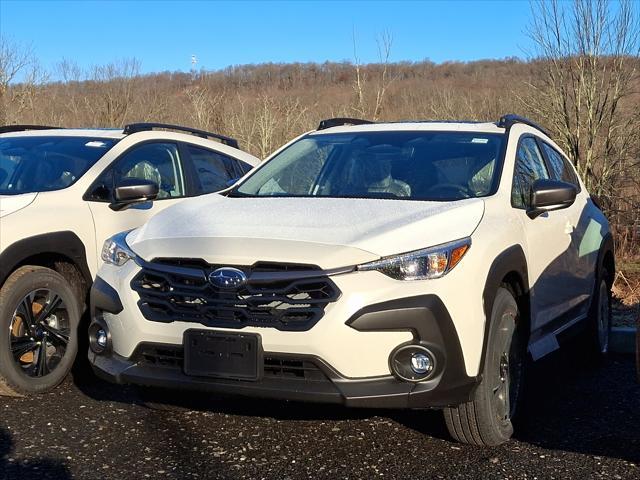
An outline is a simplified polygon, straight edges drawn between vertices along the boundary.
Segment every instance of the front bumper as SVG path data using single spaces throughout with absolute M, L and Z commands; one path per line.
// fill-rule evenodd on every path
M 417 383 L 403 381 L 390 374 L 372 377 L 349 378 L 341 374 L 318 355 L 266 351 L 258 381 L 230 380 L 186 375 L 183 370 L 183 352 L 181 343 L 148 343 L 142 340 L 130 356 L 126 357 L 109 350 L 100 355 L 90 352 L 89 358 L 96 374 L 103 379 L 116 383 L 205 391 L 216 393 L 278 399 L 342 404 L 355 407 L 394 408 L 434 408 L 460 404 L 470 400 L 479 378 L 467 375 L 460 343 L 449 313 L 437 295 L 419 295 L 370 305 L 359 310 L 348 319 L 345 328 L 360 334 L 367 332 L 411 332 L 413 339 L 400 344 L 419 344 L 429 349 L 436 358 L 436 368 L 430 379 Z M 115 290 L 99 277 L 91 290 L 92 316 L 100 321 L 101 311 L 122 315 L 122 303 Z M 358 360 L 366 364 L 368 358 L 364 357 Z M 372 349 L 371 356 L 380 355 Z
M 291 377 L 287 378 L 274 375 L 263 375 L 259 381 L 242 381 L 186 376 L 180 366 L 159 366 L 140 361 L 124 358 L 116 354 L 100 355 L 90 352 L 89 358 L 97 376 L 112 383 L 137 385 L 208 392 L 213 393 L 285 400 L 340 404 L 351 407 L 382 408 L 435 408 L 458 404 L 469 401 L 478 379 L 470 377 L 460 378 L 455 382 L 435 386 L 427 382 L 418 384 L 399 381 L 393 376 L 364 379 L 348 379 L 340 376 L 320 359 L 300 356 L 288 360 L 289 364 L 298 363 L 313 363 L 322 374 L 323 379 L 316 374 L 313 380 Z

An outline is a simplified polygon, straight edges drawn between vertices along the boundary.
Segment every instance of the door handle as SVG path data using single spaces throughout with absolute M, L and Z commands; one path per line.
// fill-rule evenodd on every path
M 574 231 L 575 230 L 575 226 L 569 221 L 567 221 L 565 225 L 565 234 L 571 235 Z

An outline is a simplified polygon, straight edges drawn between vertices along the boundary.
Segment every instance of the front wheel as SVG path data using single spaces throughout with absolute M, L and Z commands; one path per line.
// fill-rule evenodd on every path
M 77 353 L 78 344 L 77 331 L 81 313 L 78 300 L 69 282 L 61 275 L 55 271 L 44 267 L 34 266 L 25 266 L 18 269 L 10 275 L 0 290 L 0 395 L 21 396 L 46 392 L 51 390 L 62 382 L 71 369 Z
M 484 446 L 499 445 L 509 440 L 513 433 L 512 421 L 516 413 L 522 385 L 526 346 L 518 321 L 519 315 L 517 303 L 511 292 L 505 288 L 500 288 L 497 293 L 492 311 L 487 348 L 481 382 L 474 393 L 473 400 L 455 407 L 445 408 L 444 414 L 447 427 L 452 437 L 462 443 Z

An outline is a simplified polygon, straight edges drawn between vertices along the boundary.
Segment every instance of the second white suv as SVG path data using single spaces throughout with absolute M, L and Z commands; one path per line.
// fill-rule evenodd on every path
M 371 407 L 396 408 L 443 408 L 452 437 L 471 444 L 496 445 L 511 437 L 527 356 L 536 360 L 557 349 L 563 337 L 581 326 L 591 355 L 606 353 L 610 323 L 610 289 L 614 267 L 613 247 L 607 221 L 556 144 L 540 127 L 521 117 L 509 115 L 495 123 L 441 122 L 372 123 L 350 119 L 323 120 L 318 130 L 294 139 L 227 192 L 186 201 L 160 213 L 139 229 L 114 236 L 103 248 L 104 263 L 92 290 L 91 361 L 97 374 L 116 382 Z
M 151 123 L 128 124 L 124 129 L 65 129 L 37 126 L 0 126 L 0 332 L 0 394 L 21 395 L 49 391 L 66 376 L 74 360 L 79 340 L 77 330 L 88 300 L 88 292 L 100 263 L 99 251 L 105 239 L 117 232 L 142 225 L 155 213 L 183 199 L 227 188 L 231 180 L 242 176 L 258 163 L 258 159 L 240 150 L 235 139 L 180 126 Z

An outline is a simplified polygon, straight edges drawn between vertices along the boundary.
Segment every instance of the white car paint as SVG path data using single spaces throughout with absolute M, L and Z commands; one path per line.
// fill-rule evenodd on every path
M 280 243 L 302 243 L 322 245 L 327 253 L 331 247 L 358 249 L 372 254 L 377 258 L 418 249 L 469 236 L 477 226 L 484 212 L 483 199 L 470 199 L 451 203 L 435 202 L 324 198 L 230 198 L 220 195 L 209 195 L 183 203 L 154 217 L 129 238 L 130 244 L 139 255 L 146 259 L 171 256 L 183 257 L 196 250 L 210 263 L 231 262 L 230 255 L 235 258 L 246 256 L 245 241 L 252 244 L 250 251 L 259 250 L 265 258 L 278 258 L 269 249 L 279 249 Z M 353 259 L 346 257 L 342 264 L 322 255 L 317 261 L 322 268 L 333 268 L 353 264 Z M 210 209 L 219 212 L 214 216 L 201 216 L 201 212 Z M 390 234 L 394 239 L 393 243 L 388 242 Z M 167 246 L 165 251 L 158 241 Z M 199 216 L 197 223 L 192 220 Z
M 343 293 L 341 298 L 327 307 L 323 318 L 311 330 L 300 332 L 282 332 L 269 328 L 245 327 L 240 331 L 260 334 L 264 351 L 317 355 L 346 378 L 365 378 L 390 375 L 388 356 L 398 345 L 411 339 L 409 332 L 358 332 L 344 322 L 362 307 L 389 300 L 433 293 L 442 299 L 452 318 L 462 349 L 466 371 L 469 376 L 479 375 L 487 319 L 483 309 L 483 289 L 493 260 L 510 247 L 518 245 L 524 250 L 528 267 L 528 281 L 532 289 L 532 328 L 543 327 L 549 318 L 568 312 L 593 284 L 596 252 L 592 249 L 583 264 L 591 266 L 580 273 L 578 288 L 571 297 L 547 306 L 535 300 L 540 279 L 554 262 L 564 262 L 563 254 L 573 242 L 581 243 L 584 233 L 580 216 L 590 196 L 582 184 L 573 208 L 549 212 L 533 220 L 524 211 L 510 207 L 515 154 L 521 135 L 534 135 L 559 149 L 546 135 L 524 123 L 511 126 L 498 191 L 492 196 L 448 203 L 320 198 L 226 198 L 215 194 L 188 200 L 159 214 L 126 238 L 130 248 L 147 262 L 162 257 L 198 258 L 217 265 L 250 265 L 260 261 L 314 264 L 326 269 L 362 263 L 467 237 L 471 237 L 471 247 L 458 266 L 445 276 L 437 279 L 414 281 L 394 280 L 376 271 L 356 271 L 333 275 L 332 279 Z M 124 307 L 120 314 L 103 314 L 112 335 L 114 352 L 127 359 L 141 341 L 180 345 L 184 332 L 190 328 L 207 329 L 203 325 L 182 322 L 162 323 L 146 321 L 137 305 L 139 297 L 130 287 L 131 280 L 141 269 L 133 260 L 121 267 L 105 264 L 98 275 L 117 291 Z M 502 134 L 505 130 L 492 123 L 395 123 L 330 128 L 312 135 L 343 132 L 404 130 L 489 132 Z M 557 291 L 578 278 L 562 264 L 564 275 L 554 279 L 547 287 Z M 547 348 L 536 350 L 535 342 L 554 343 L 557 330 L 531 339 L 534 357 Z M 601 238 L 608 230 L 607 221 L 601 213 L 591 211 L 589 220 L 597 223 Z
M 0 195 L 0 218 L 4 217 L 10 214 L 18 211 L 28 206 L 35 200 L 37 193 L 24 193 L 26 194 L 14 195 Z
M 83 196 L 94 181 L 127 150 L 148 141 L 182 142 L 216 151 L 254 166 L 259 165 L 259 160 L 245 152 L 218 142 L 187 134 L 164 131 L 146 131 L 125 135 L 119 129 L 57 129 L 25 131 L 1 134 L 0 138 L 50 136 L 66 136 L 116 139 L 120 140 L 83 175 L 72 185 L 61 190 L 13 195 L 0 196 L 0 254 L 16 242 L 35 236 L 54 232 L 71 231 L 81 240 L 85 250 L 88 269 L 94 277 L 101 262 L 99 250 L 104 240 L 115 233 L 140 226 L 154 214 L 183 200 L 182 198 L 156 200 L 142 207 L 134 207 L 119 211 L 110 210 L 108 203 L 85 201 Z

